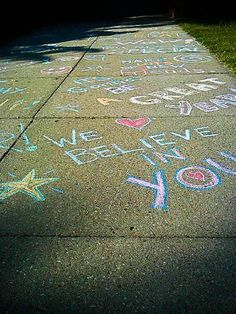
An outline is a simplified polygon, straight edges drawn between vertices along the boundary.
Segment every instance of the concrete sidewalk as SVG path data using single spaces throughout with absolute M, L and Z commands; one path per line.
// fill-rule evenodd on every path
M 209 51 L 172 21 L 150 17 L 125 19 L 120 22 L 61 26 L 46 28 L 16 41 L 1 49 L 0 72 L 0 126 L 1 130 L 0 145 L 1 167 L 0 189 L 1 281 L 1 309 L 5 313 L 235 313 L 235 203 L 234 182 L 236 157 L 234 153 L 236 89 L 236 79 Z

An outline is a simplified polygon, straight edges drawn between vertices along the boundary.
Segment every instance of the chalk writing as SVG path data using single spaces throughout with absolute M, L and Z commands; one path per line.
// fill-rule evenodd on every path
M 104 61 L 106 59 L 106 55 L 102 54 L 95 54 L 97 55 L 88 54 L 88 55 L 86 54 L 84 58 L 84 60 L 100 61 Z
M 40 103 L 41 99 L 37 100 L 30 101 L 26 101 L 23 99 L 16 101 L 15 104 L 14 104 L 8 109 L 11 110 L 12 110 L 16 108 L 17 107 L 23 107 L 23 109 L 32 109 L 36 104 Z
M 153 183 L 148 181 L 144 180 L 131 176 L 129 176 L 126 180 L 126 182 L 134 184 L 143 187 L 154 190 L 154 200 L 152 204 L 151 205 L 152 208 L 156 209 L 160 209 L 166 211 L 167 209 L 167 201 L 168 197 L 167 193 L 168 193 L 166 181 L 164 172 L 161 170 L 158 171 L 153 173 Z
M 109 105 L 111 101 L 112 102 L 121 102 L 121 100 L 108 98 L 97 98 L 97 99 L 99 102 L 100 103 L 104 105 L 105 106 Z
M 182 155 L 177 147 L 172 147 L 174 148 L 168 147 L 168 152 L 158 152 L 155 150 L 153 150 L 144 154 L 140 154 L 140 157 L 153 166 L 158 166 L 158 161 L 161 161 L 162 163 L 166 163 L 170 164 L 172 159 L 183 160 L 187 160 L 188 158 Z M 148 147 L 151 148 L 153 147 Z
M 215 161 L 210 158 L 205 159 L 205 161 L 211 166 L 215 167 L 218 170 L 226 174 L 229 174 L 235 176 L 236 174 L 236 169 L 233 169 L 223 165 L 222 164 Z M 230 159 L 235 162 L 236 162 L 236 155 L 229 152 L 220 152 L 219 154 L 224 157 Z
M 9 133 L 4 131 L 0 131 L 0 148 L 9 149 L 10 147 L 10 145 L 6 145 L 7 142 L 11 141 L 11 142 L 17 138 L 16 134 L 12 133 Z M 25 150 L 31 152 L 35 151 L 38 149 L 37 145 L 31 145 L 30 139 L 26 133 L 24 125 L 21 122 L 19 125 L 21 132 L 21 134 L 23 138 L 26 145 L 26 146 Z M 16 147 L 12 147 L 11 150 L 22 153 L 24 150 L 24 149 Z
M 31 145 L 29 138 L 26 133 L 24 125 L 22 123 L 18 126 L 20 126 L 21 132 L 27 146 L 27 150 L 31 152 L 36 150 L 38 149 L 37 145 Z
M 0 107 L 1 107 L 10 100 L 8 99 L 6 99 L 6 100 L 1 103 L 0 102 Z
M 163 100 L 172 100 L 181 99 L 185 97 L 183 96 L 192 95 L 201 92 L 205 92 L 217 89 L 219 85 L 220 86 L 226 84 L 226 82 L 220 81 L 216 78 L 206 78 L 208 79 L 203 79 L 198 81 L 198 83 L 186 83 L 185 85 L 191 89 L 189 90 L 185 89 L 176 87 L 170 88 L 166 88 L 167 91 L 158 91 L 147 94 L 156 98 L 151 98 L 145 99 L 148 97 L 146 96 L 139 96 L 131 97 L 130 100 L 132 103 L 139 104 L 158 104 Z M 171 95 L 169 92 L 170 90 L 172 93 Z
M 122 45 L 124 46 L 114 45 L 104 45 L 99 48 L 105 51 L 108 50 L 110 54 L 116 54 L 117 52 L 121 54 L 125 53 L 130 54 L 147 54 L 164 53 L 177 52 L 175 53 L 184 52 L 198 52 L 200 51 L 198 43 L 193 44 L 195 45 L 182 44 L 184 45 L 162 46 L 157 47 L 157 43 L 149 44 L 142 43 L 143 45 L 142 47 L 141 45 L 135 46 L 128 46 Z
M 216 85 L 215 86 L 208 84 L 199 84 L 195 83 L 191 84 L 185 84 L 189 87 L 194 89 L 190 90 L 174 87 L 170 88 L 166 88 L 166 91 L 160 91 L 154 92 L 147 94 L 150 96 L 135 96 L 130 98 L 130 101 L 135 104 L 144 105 L 159 105 L 163 100 L 167 100 L 171 101 L 180 99 L 184 99 L 186 96 L 193 95 L 197 93 L 210 91 L 212 89 L 217 89 L 219 85 L 227 84 L 224 82 L 219 82 L 217 84 L 215 80 Z M 236 95 L 232 94 L 220 94 L 222 95 L 217 95 L 213 98 L 209 99 L 209 101 L 203 101 L 196 103 L 192 104 L 188 101 L 180 101 L 174 104 L 165 104 L 165 108 L 176 109 L 179 111 L 180 115 L 190 115 L 192 111 L 193 107 L 205 112 L 212 112 L 221 109 L 229 108 L 236 105 Z M 235 89 L 230 88 L 231 92 Z
M 57 51 L 62 51 L 65 49 L 62 47 L 58 47 L 57 44 L 45 44 L 47 45 L 33 46 L 15 46 L 12 50 L 13 53 L 17 52 L 18 53 L 43 53 Z
M 79 85 L 79 87 L 75 86 L 76 87 L 72 87 L 67 90 L 70 93 L 82 93 L 87 92 L 91 89 L 102 89 L 107 90 L 115 94 L 124 93 L 131 90 L 135 89 L 135 85 L 129 84 L 137 81 L 141 79 L 134 77 L 132 77 L 119 79 L 115 79 L 111 77 L 90 77 L 88 78 L 80 78 L 75 80 L 75 83 Z
M 72 69 L 72 67 L 70 66 L 66 66 L 64 67 L 50 68 L 46 69 L 42 69 L 41 72 L 43 74 L 60 74 L 69 73 Z
M 160 65 L 152 64 L 146 65 L 145 64 L 137 66 L 121 67 L 120 72 L 122 76 L 128 76 L 132 75 L 133 76 L 140 75 L 155 74 L 159 74 L 164 73 L 162 74 L 177 73 L 187 73 L 202 74 L 206 72 L 204 69 L 198 68 L 189 68 L 184 64 L 172 64 Z
M 182 36 L 186 36 L 186 33 L 182 32 L 178 32 L 172 33 L 164 31 L 152 31 L 148 33 L 148 37 L 151 38 L 157 38 L 155 37 L 162 38 L 181 38 Z
M 144 152 L 153 148 L 154 152 L 155 158 L 159 158 L 163 162 L 169 158 L 173 158 L 182 160 L 186 160 L 175 147 L 178 141 L 189 141 L 195 138 L 192 134 L 201 138 L 212 138 L 219 135 L 215 132 L 210 131 L 208 126 L 198 126 L 200 127 L 186 129 L 181 132 L 176 132 L 172 131 L 167 134 L 163 132 L 151 135 L 147 139 L 141 138 L 139 140 L 141 146 L 133 148 L 125 148 L 113 143 L 108 145 L 103 145 L 90 148 L 78 148 L 71 150 L 66 150 L 65 154 L 71 158 L 77 165 L 82 165 L 93 162 L 101 158 L 110 158 L 117 157 L 128 154 L 144 154 L 144 156 L 150 160 L 154 158 Z M 79 140 L 83 142 L 94 141 L 98 141 L 102 139 L 102 136 L 93 131 L 82 132 L 78 133 L 74 128 L 71 132 L 71 139 L 60 138 L 59 141 L 45 135 L 44 138 L 60 148 L 65 148 L 66 145 L 76 146 L 79 142 Z M 169 147 L 174 148 L 168 152 L 170 153 L 159 153 L 156 151 L 157 147 Z
M 174 57 L 173 59 L 176 61 L 191 63 L 199 62 L 203 63 L 212 61 L 213 57 L 207 55 L 191 54 L 187 54 L 183 55 L 179 55 Z
M 186 116 L 190 115 L 191 111 L 192 111 L 192 107 L 190 103 L 187 101 L 179 101 L 178 105 L 174 104 L 176 105 L 167 104 L 165 107 L 167 108 L 178 109 L 180 113 L 180 115 L 182 115 Z
M 60 57 L 55 59 L 55 61 L 60 61 L 64 62 L 71 61 L 77 61 L 81 59 L 81 57 L 79 56 L 63 56 L 65 57 Z
M 62 112 L 67 111 L 78 112 L 80 111 L 80 107 L 79 105 L 67 104 L 67 105 L 55 107 L 56 110 L 57 108 L 57 111 Z
M 175 173 L 174 178 L 181 187 L 186 188 L 193 191 L 201 191 L 210 190 L 216 187 L 220 187 L 222 183 L 221 176 L 215 171 L 204 166 L 192 165 L 193 166 L 188 166 L 178 169 Z M 158 172 L 154 172 L 154 183 L 132 176 L 129 176 L 126 180 L 127 183 L 132 183 L 142 187 L 153 189 L 155 192 L 154 201 L 151 205 L 151 209 L 152 208 L 163 210 L 168 210 L 168 193 L 167 195 L 168 188 L 167 183 L 165 179 L 165 174 L 164 170 L 159 170 Z M 216 162 L 210 158 L 202 160 L 207 163 L 212 167 L 224 174 L 227 174 L 235 176 L 236 174 L 236 169 L 230 168 L 220 163 Z M 186 160 L 186 158 L 180 154 L 176 148 L 168 150 L 175 154 L 164 153 L 160 153 L 156 154 L 162 162 L 170 164 L 169 158 L 173 158 L 182 160 Z M 222 151 L 224 152 L 219 152 L 219 155 L 236 162 L 236 155 L 230 152 L 226 152 Z M 147 155 L 141 154 L 140 157 L 156 168 L 159 165 L 155 162 Z
M 26 90 L 26 88 L 22 88 L 14 87 L 16 88 L 10 87 L 0 87 L 0 94 L 4 95 L 6 94 L 10 94 L 21 93 Z

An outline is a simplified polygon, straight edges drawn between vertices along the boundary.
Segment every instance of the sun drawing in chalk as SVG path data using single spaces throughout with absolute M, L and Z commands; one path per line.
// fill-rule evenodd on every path
M 36 201 L 44 201 L 46 198 L 44 194 L 42 192 L 40 188 L 42 186 L 59 180 L 59 178 L 36 178 L 35 175 L 35 171 L 33 168 L 22 180 L 12 181 L 1 183 L 0 184 L 0 201 L 1 201 L 10 197 L 18 193 L 22 193 L 28 195 L 34 199 Z M 53 189 L 53 191 L 57 191 L 58 190 L 59 192 L 59 189 Z M 60 194 L 63 190 L 60 189 Z M 13 177 L 12 173 L 10 177 Z

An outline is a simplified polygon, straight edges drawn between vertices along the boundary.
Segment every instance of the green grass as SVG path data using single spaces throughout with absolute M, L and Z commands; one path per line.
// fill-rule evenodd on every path
M 187 32 L 194 37 L 201 43 L 207 47 L 211 52 L 215 54 L 217 58 L 221 61 L 232 71 L 236 74 L 236 23 L 235 21 L 229 22 L 222 24 L 223 23 L 213 24 L 208 23 L 188 22 L 180 23 L 180 26 Z

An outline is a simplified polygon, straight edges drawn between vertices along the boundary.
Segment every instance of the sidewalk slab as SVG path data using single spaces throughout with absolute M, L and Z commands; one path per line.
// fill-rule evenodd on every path
M 145 76 L 165 74 L 169 75 L 180 74 L 198 74 L 213 73 L 211 74 L 220 73 L 226 73 L 229 71 L 224 67 L 209 54 L 203 53 L 194 53 L 178 54 L 175 53 L 171 54 L 166 54 L 164 57 L 163 54 L 153 54 L 145 55 L 141 54 L 137 55 L 131 54 L 116 55 L 94 54 L 85 55 L 76 67 L 71 75 L 72 76 Z
M 236 102 L 235 93 L 236 79 L 232 76 L 223 74 L 191 75 L 178 75 L 174 75 L 118 77 L 107 76 L 85 77 L 68 77 L 39 113 L 37 117 L 94 117 L 140 117 L 147 116 L 151 117 L 208 116 L 234 115 Z
M 234 117 L 223 117 L 219 118 L 197 117 L 149 120 L 143 120 L 134 125 L 130 119 L 65 119 L 61 120 L 45 119 L 36 121 L 26 130 L 31 142 L 37 144 L 38 148 L 33 154 L 23 153 L 16 160 L 16 152 L 9 153 L 2 162 L 3 171 L 1 177 L 3 191 L 1 195 L 3 208 L 1 220 L 1 234 L 20 234 L 96 236 L 169 236 L 206 237 L 230 236 L 234 234 L 235 224 L 234 179 L 235 170 L 232 140 L 234 136 Z M 31 176 L 33 181 L 38 178 L 45 178 L 43 186 L 28 193 L 17 192 L 12 195 L 6 190 L 8 182 L 14 180 L 7 175 L 14 170 L 16 177 L 15 181 Z
M 48 98 L 58 86 L 61 82 L 62 78 L 32 78 L 34 79 L 26 78 L 5 78 L 0 81 L 0 100 L 1 118 L 29 118 L 33 116 L 38 109 L 42 107 L 42 106 Z
M 235 305 L 234 287 L 235 283 L 235 268 L 233 263 L 235 239 L 165 239 L 161 240 L 151 239 L 80 239 L 35 238 L 11 239 L 0 239 L 0 245 L 2 250 L 1 259 L 2 297 L 1 307 L 4 312 L 17 313 L 32 312 L 69 313 L 156 313 L 196 313 L 207 312 L 234 313 Z

